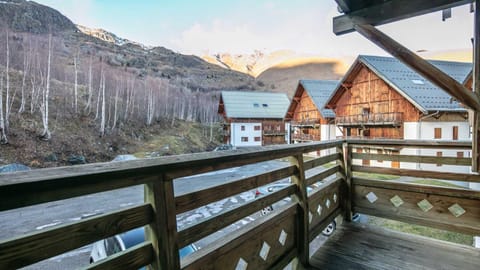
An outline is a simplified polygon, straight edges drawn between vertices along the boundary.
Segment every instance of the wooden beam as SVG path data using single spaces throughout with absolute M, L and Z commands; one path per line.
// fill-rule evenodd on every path
M 338 6 L 344 14 L 345 13 L 349 13 L 350 11 L 349 5 L 348 4 L 346 0 L 334 0 L 337 2 Z
M 439 69 L 431 64 L 388 36 L 371 25 L 358 24 L 354 26 L 355 30 L 368 39 L 395 57 L 421 75 L 437 86 L 441 88 L 460 102 L 472 109 L 480 111 L 480 98 L 467 89 L 461 84 Z
M 337 35 L 345 34 L 354 31 L 355 24 L 361 23 L 376 26 L 412 17 L 446 9 L 466 4 L 473 2 L 473 0 L 401 0 L 390 0 L 380 4 L 365 8 L 360 10 L 356 10 L 351 12 L 345 11 L 347 14 L 333 18 L 333 32 Z M 341 0 L 336 1 L 343 10 L 343 6 L 338 2 L 346 2 Z
M 478 97 L 480 97 L 480 25 L 479 27 L 480 19 L 480 0 L 476 0 L 475 3 L 474 30 L 474 46 L 473 53 L 474 57 L 473 62 L 473 82 L 472 86 L 474 94 Z M 473 148 L 472 151 L 472 172 L 480 172 L 480 159 L 479 155 L 480 151 L 480 114 L 479 110 L 474 110 L 473 116 L 472 139 Z

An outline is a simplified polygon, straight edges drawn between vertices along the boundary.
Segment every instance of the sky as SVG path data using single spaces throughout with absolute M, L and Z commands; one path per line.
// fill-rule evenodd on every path
M 270 52 L 278 50 L 291 50 L 296 52 L 331 58 L 355 56 L 359 54 L 387 55 L 383 51 L 355 32 L 337 37 L 332 31 L 332 18 L 339 15 L 335 0 L 216 0 L 71 0 L 34 0 L 39 3 L 55 8 L 68 17 L 75 23 L 92 28 L 102 28 L 124 38 L 152 46 L 163 46 L 180 53 L 201 55 L 227 52 L 235 54 L 252 53 L 255 49 Z M 469 6 L 464 6 L 453 9 L 452 18 L 442 22 L 440 12 L 430 14 L 382 26 L 380 29 L 413 51 L 445 51 L 471 48 L 471 40 L 473 29 L 473 13 L 469 12 Z

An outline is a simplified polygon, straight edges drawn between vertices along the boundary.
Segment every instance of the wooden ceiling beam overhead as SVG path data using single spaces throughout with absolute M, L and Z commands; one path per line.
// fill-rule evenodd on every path
M 335 0 L 340 8 L 346 14 L 333 18 L 333 32 L 337 35 L 345 34 L 354 31 L 355 24 L 367 24 L 376 26 L 412 17 L 446 9 L 470 3 L 475 0 L 400 0 L 378 1 L 363 1 L 359 0 L 355 1 L 343 0 Z M 361 7 L 361 9 L 353 9 L 356 7 Z
M 465 88 L 465 86 L 455 80 L 448 75 L 408 49 L 371 25 L 355 25 L 354 29 L 359 33 L 398 59 L 437 86 L 441 88 L 460 102 L 466 106 L 477 111 L 480 111 L 480 98 L 472 92 Z

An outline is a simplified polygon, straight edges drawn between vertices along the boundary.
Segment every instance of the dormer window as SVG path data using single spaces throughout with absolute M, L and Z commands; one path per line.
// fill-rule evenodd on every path
M 264 104 L 266 103 L 262 104 L 262 105 L 264 108 L 268 107 L 268 104 Z
M 419 85 L 424 85 L 424 81 L 423 80 L 419 80 L 416 79 L 412 80 L 412 83 Z

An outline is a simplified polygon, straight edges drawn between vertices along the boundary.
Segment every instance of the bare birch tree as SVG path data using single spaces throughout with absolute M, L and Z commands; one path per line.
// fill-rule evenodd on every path
M 74 60 L 73 58 L 74 64 L 74 111 L 77 115 L 78 111 L 78 62 L 79 52 L 77 51 L 74 56 Z
M 51 138 L 51 134 L 49 128 L 48 122 L 49 112 L 49 103 L 50 81 L 51 64 L 52 46 L 52 34 L 49 35 L 48 44 L 48 53 L 46 82 L 46 86 L 44 89 L 42 99 L 42 104 L 41 108 L 42 116 L 43 127 L 44 129 L 39 137 L 43 140 L 50 140 Z
M 100 136 L 102 136 L 102 138 L 105 134 L 105 74 L 103 70 L 102 72 L 102 85 L 101 89 L 102 99 L 101 116 L 100 129 Z
M 4 118 L 3 107 L 3 73 L 0 77 L 0 144 L 7 144 L 8 142 L 7 134 L 6 134 Z
M 91 102 L 93 93 L 92 86 L 92 72 L 93 56 L 90 56 L 89 66 L 88 75 L 88 91 L 86 104 L 84 110 L 84 111 L 87 115 L 90 111 L 91 107 Z
M 10 99 L 9 101 L 10 95 L 10 83 L 9 72 L 10 70 L 9 66 L 10 60 L 9 39 L 9 32 L 7 28 L 6 33 L 6 85 L 5 106 L 4 126 L 3 128 L 5 133 L 7 133 L 9 128 L 10 107 Z
M 18 113 L 22 114 L 25 110 L 26 99 L 25 94 L 26 82 L 27 76 L 29 73 L 31 59 L 31 55 L 32 49 L 31 51 L 32 44 L 31 39 L 27 39 L 29 40 L 29 47 L 28 51 L 24 48 L 27 46 L 24 46 L 23 58 L 23 72 L 21 90 L 21 97 L 20 106 L 18 112 Z M 24 36 L 24 40 L 28 37 Z

